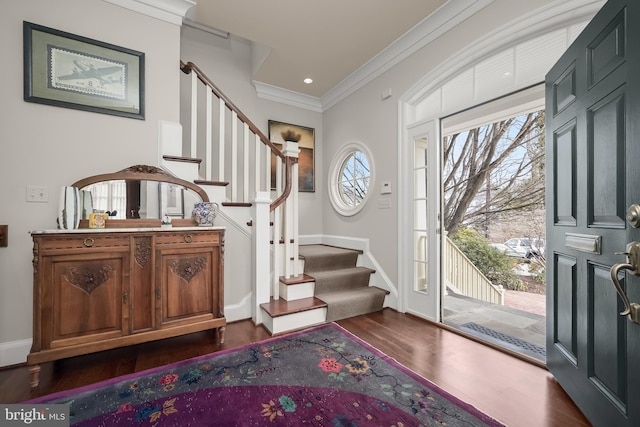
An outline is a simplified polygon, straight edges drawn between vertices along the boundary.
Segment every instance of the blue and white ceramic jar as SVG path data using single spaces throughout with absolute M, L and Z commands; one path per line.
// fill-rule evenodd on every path
M 219 206 L 216 202 L 203 202 L 194 204 L 193 217 L 199 226 L 213 226 L 215 217 L 216 217 Z

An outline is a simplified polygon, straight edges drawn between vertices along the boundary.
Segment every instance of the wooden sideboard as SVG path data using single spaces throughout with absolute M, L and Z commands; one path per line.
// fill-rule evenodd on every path
M 36 387 L 39 382 L 40 364 L 44 362 L 216 328 L 218 341 L 223 342 L 226 323 L 224 315 L 224 227 L 189 227 L 157 228 L 89 229 L 39 231 L 32 232 L 34 281 L 33 302 L 33 345 L 27 359 L 31 376 L 31 386 Z

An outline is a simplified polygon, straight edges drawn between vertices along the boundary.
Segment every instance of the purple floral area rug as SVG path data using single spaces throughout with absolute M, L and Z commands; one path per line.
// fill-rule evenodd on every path
M 283 426 L 396 426 L 503 426 L 500 423 L 452 396 L 337 325 L 332 323 L 248 345 L 109 380 L 77 389 L 57 393 L 29 401 L 29 403 L 54 403 L 70 405 L 71 426 Z

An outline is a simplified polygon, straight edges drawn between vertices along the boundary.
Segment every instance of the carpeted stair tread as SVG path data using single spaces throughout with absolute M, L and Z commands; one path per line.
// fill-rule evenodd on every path
M 323 294 L 317 294 L 316 297 L 327 304 L 327 321 L 334 321 L 382 310 L 385 297 L 389 292 L 374 286 L 362 287 L 364 288 L 341 290 L 343 291 L 335 291 Z
M 311 276 L 315 279 L 315 294 L 365 287 L 369 287 L 370 275 L 376 271 L 365 267 L 350 267 L 331 270 L 311 272 Z
M 319 244 L 312 245 L 300 245 L 299 251 L 300 258 L 304 260 L 304 271 L 301 276 L 305 277 L 310 276 L 315 280 L 314 289 L 314 296 L 326 304 L 326 321 L 333 321 L 382 310 L 385 298 L 390 292 L 370 285 L 371 277 L 375 270 L 357 265 L 359 256 L 363 253 L 362 251 Z M 280 308 L 279 312 L 286 313 L 293 308 L 288 306 Z M 300 278 L 296 278 L 292 283 L 297 284 Z
M 312 272 L 321 271 L 331 269 L 337 269 L 356 265 L 358 257 L 362 251 L 347 249 L 324 245 L 301 245 L 299 248 L 299 256 L 304 259 L 304 272 L 313 275 Z

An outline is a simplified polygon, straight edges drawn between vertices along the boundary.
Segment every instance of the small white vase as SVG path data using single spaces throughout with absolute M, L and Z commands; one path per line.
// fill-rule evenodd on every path
M 59 229 L 78 229 L 83 207 L 80 198 L 79 189 L 72 186 L 65 186 L 61 188 L 60 194 L 57 220 Z

